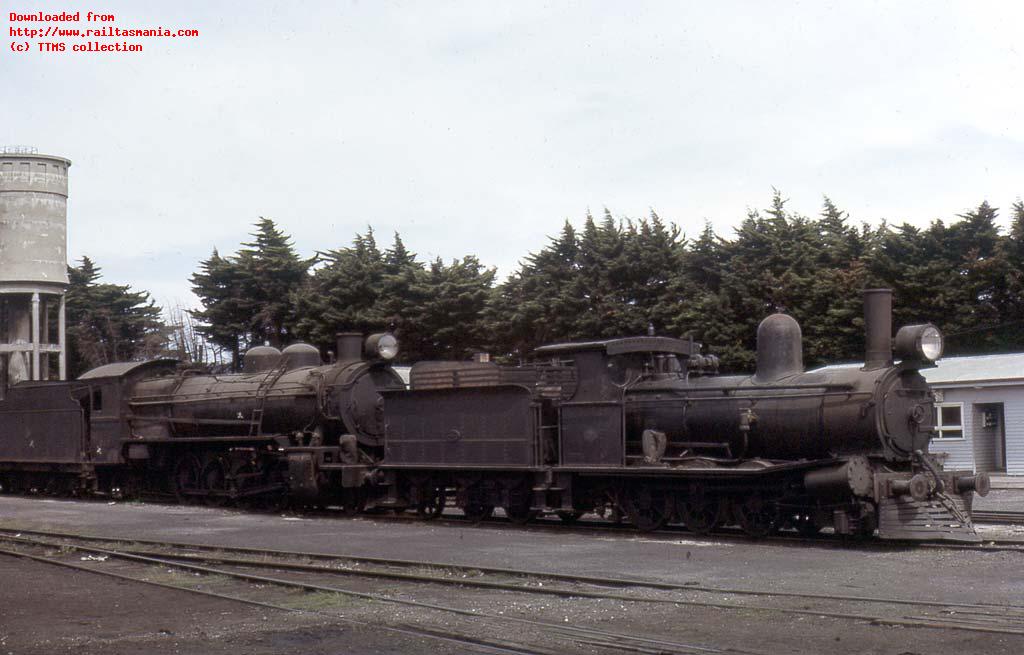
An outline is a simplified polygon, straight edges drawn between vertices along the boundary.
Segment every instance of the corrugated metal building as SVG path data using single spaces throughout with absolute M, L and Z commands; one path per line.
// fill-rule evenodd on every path
M 1004 472 L 1010 475 L 1024 475 L 1024 353 L 946 358 L 939 361 L 936 368 L 921 371 L 937 393 L 937 419 L 938 435 L 932 442 L 931 451 L 948 453 L 947 468 L 963 468 L 989 472 Z

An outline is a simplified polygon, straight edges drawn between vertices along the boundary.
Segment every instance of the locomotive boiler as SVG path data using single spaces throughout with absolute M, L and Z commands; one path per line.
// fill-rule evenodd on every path
M 513 520 L 527 520 L 539 512 L 556 512 L 567 520 L 591 511 L 627 518 L 644 530 L 676 520 L 701 533 L 728 522 L 756 536 L 787 526 L 810 534 L 828 526 L 843 534 L 878 534 L 886 538 L 977 540 L 967 507 L 972 493 L 988 493 L 988 477 L 965 471 L 945 471 L 927 449 L 934 430 L 934 397 L 919 372 L 941 356 L 942 336 L 931 324 L 902 327 L 892 339 L 890 291 L 865 292 L 866 362 L 804 371 L 800 327 L 793 318 L 779 313 L 764 319 L 758 328 L 757 369 L 753 375 L 718 376 L 716 358 L 700 354 L 696 344 L 683 340 L 651 336 L 542 346 L 531 366 L 507 367 L 476 363 L 424 363 L 413 366 L 410 391 L 384 392 L 387 421 L 384 467 L 392 483 L 391 496 L 405 498 L 427 516 L 437 513 L 440 496 L 451 491 L 466 514 L 481 518 L 500 505 Z

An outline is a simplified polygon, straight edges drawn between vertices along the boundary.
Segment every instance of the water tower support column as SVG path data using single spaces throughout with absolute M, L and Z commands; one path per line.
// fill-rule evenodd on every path
M 34 292 L 32 298 L 32 379 L 37 380 L 43 379 L 40 368 L 40 345 L 42 337 L 40 330 L 40 301 L 39 292 Z
M 65 330 L 65 295 L 61 293 L 58 318 L 58 343 L 60 348 L 59 355 L 59 379 L 66 380 L 66 350 L 65 341 L 66 337 Z

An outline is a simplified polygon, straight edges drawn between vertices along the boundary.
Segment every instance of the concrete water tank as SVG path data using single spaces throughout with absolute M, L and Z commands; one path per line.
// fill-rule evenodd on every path
M 34 149 L 21 147 L 0 148 L 0 394 L 4 383 L 14 383 L 22 379 L 51 379 L 50 357 L 56 354 L 59 364 L 58 377 L 64 380 L 66 372 L 65 352 L 64 295 L 67 285 L 67 220 L 68 172 L 71 162 L 66 158 L 39 154 Z
M 59 157 L 29 153 L 8 152 L 6 148 L 0 155 L 0 282 L 34 282 L 49 283 L 63 286 L 67 284 L 67 209 L 69 160 Z

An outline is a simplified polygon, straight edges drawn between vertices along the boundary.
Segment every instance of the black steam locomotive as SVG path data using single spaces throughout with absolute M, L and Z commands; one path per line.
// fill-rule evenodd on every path
M 876 289 L 865 294 L 866 364 L 803 371 L 800 328 L 790 316 L 770 315 L 758 327 L 758 370 L 751 376 L 717 376 L 717 360 L 689 341 L 651 336 L 543 346 L 532 364 L 512 367 L 485 362 L 420 362 L 412 367 L 407 385 L 388 364 L 398 347 L 392 335 L 339 335 L 337 362 L 323 366 L 317 351 L 307 345 L 249 350 L 242 374 L 216 376 L 176 370 L 172 360 L 103 366 L 72 382 L 20 383 L 0 403 L 0 474 L 4 490 L 77 489 L 174 494 L 184 502 L 274 504 L 286 497 L 298 504 L 416 511 L 423 518 L 437 517 L 451 500 L 471 519 L 485 519 L 499 506 L 512 521 L 524 522 L 541 513 L 554 513 L 569 523 L 588 511 L 627 520 L 645 531 L 676 521 L 701 534 L 732 523 L 756 537 L 784 527 L 812 534 L 827 526 L 842 534 L 879 534 L 881 538 L 978 540 L 969 516 L 970 497 L 989 491 L 986 475 L 944 470 L 927 451 L 934 427 L 933 397 L 919 371 L 941 356 L 942 337 L 933 325 L 905 326 L 891 339 L 891 293 Z

